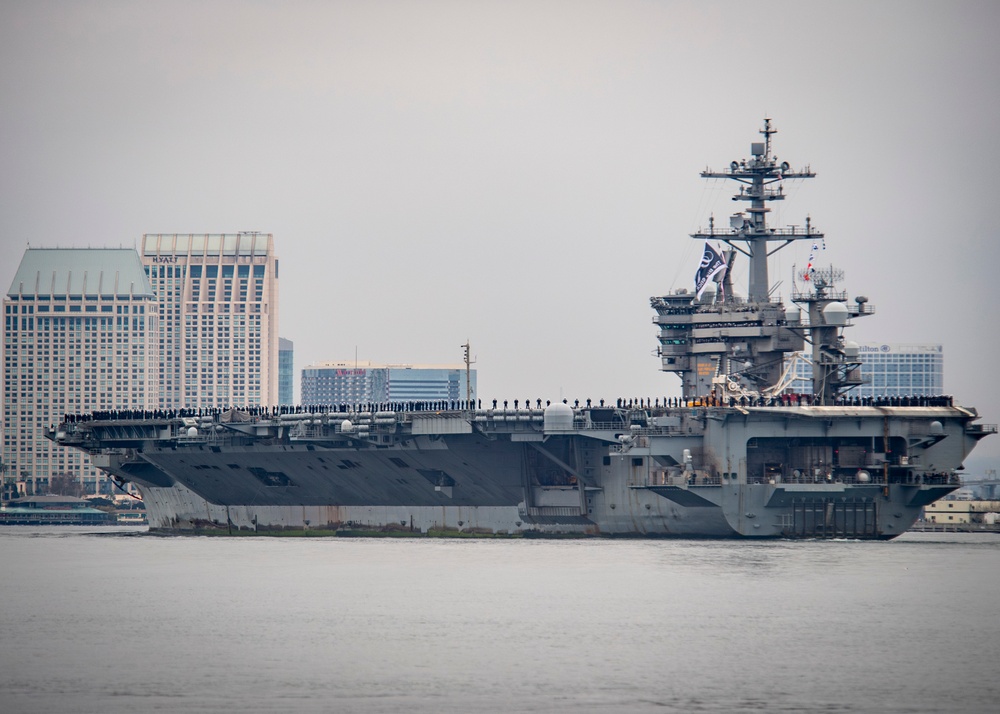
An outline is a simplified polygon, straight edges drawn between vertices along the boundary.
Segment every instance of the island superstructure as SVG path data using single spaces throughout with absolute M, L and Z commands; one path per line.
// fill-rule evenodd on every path
M 850 301 L 836 286 L 839 270 L 806 268 L 788 306 L 774 296 L 768 273 L 767 255 L 797 240 L 823 241 L 808 219 L 804 228 L 771 229 L 767 224 L 768 203 L 785 198 L 781 181 L 814 177 L 810 169 L 796 171 L 772 155 L 773 126 L 765 119 L 762 141 L 751 144 L 751 159 L 731 162 L 728 172 L 704 171 L 702 177 L 731 179 L 741 185 L 733 200 L 747 204 L 722 232 L 711 226 L 692 237 L 705 243 L 698 288 L 650 298 L 659 330 L 661 369 L 681 376 L 682 398 L 605 402 L 483 404 L 472 400 L 339 404 L 284 410 L 260 408 L 79 415 L 68 419 L 49 434 L 55 442 L 87 451 L 94 462 L 120 480 L 135 482 L 144 497 L 151 530 L 169 532 L 273 533 L 301 529 L 338 534 L 411 533 L 415 534 L 704 536 L 721 537 L 892 538 L 909 528 L 924 506 L 959 487 L 956 471 L 980 438 L 996 432 L 996 426 L 979 424 L 975 409 L 955 405 L 949 397 L 878 400 L 851 398 L 850 389 L 860 382 L 857 346 L 843 337 L 852 320 L 875 312 L 863 296 Z M 810 394 L 790 393 L 787 358 L 809 343 L 814 382 Z M 734 294 L 731 268 L 741 254 L 750 264 L 746 297 Z

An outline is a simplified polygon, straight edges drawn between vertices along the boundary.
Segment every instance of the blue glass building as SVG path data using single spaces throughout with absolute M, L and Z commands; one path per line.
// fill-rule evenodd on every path
M 867 343 L 858 345 L 863 384 L 848 392 L 848 396 L 869 397 L 936 396 L 944 394 L 943 373 L 943 346 L 939 344 L 912 344 Z M 795 368 L 796 380 L 788 391 L 800 393 L 811 393 L 812 366 L 800 359 Z
M 433 401 L 438 400 L 457 401 L 466 400 L 466 370 L 464 364 L 429 365 L 384 364 L 353 362 L 327 362 L 310 365 L 302 369 L 301 388 L 301 404 L 329 404 L 398 401 Z M 472 399 L 476 398 L 476 369 L 471 369 L 469 375 Z
M 283 338 L 279 338 L 278 359 L 278 401 L 280 405 L 294 405 L 293 396 L 294 390 L 293 386 L 294 376 L 294 346 L 293 341 Z

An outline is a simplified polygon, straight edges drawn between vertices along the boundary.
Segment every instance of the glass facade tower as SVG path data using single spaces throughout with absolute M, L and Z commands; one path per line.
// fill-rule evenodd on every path
M 278 399 L 280 405 L 294 405 L 294 400 L 294 345 L 292 341 L 284 338 L 279 338 L 278 389 Z

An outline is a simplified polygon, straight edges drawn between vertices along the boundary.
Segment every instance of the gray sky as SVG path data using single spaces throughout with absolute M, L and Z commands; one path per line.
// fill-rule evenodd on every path
M 50 2 L 6 0 L 0 6 L 0 288 L 7 289 L 26 246 L 133 246 L 144 232 L 272 232 L 281 262 L 280 335 L 295 341 L 297 369 L 313 361 L 353 358 L 398 362 L 458 362 L 465 339 L 472 340 L 482 398 L 607 398 L 676 395 L 680 380 L 659 372 L 649 297 L 691 284 L 701 248 L 687 234 L 733 212 L 732 186 L 699 178 L 698 171 L 745 157 L 765 114 L 775 121 L 775 153 L 796 168 L 810 163 L 818 178 L 785 186 L 790 198 L 772 214 L 772 225 L 802 224 L 807 213 L 828 238 L 824 258 L 847 271 L 846 290 L 868 295 L 878 311 L 848 333 L 856 341 L 944 343 L 946 390 L 979 409 L 988 423 L 1000 422 L 1000 380 L 990 373 L 1000 351 L 997 229 L 991 216 L 993 174 L 1000 161 L 999 3 L 993 2 L 467 2 Z M 793 265 L 807 262 L 806 244 L 785 249 L 771 264 L 787 299 Z M 971 468 L 998 468 L 1000 437 L 982 443 Z

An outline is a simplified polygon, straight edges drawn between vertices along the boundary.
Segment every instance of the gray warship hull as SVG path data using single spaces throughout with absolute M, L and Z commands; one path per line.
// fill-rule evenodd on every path
M 56 441 L 88 451 L 98 467 L 137 485 L 143 496 L 151 531 L 262 533 L 305 530 L 336 533 L 850 538 L 892 538 L 909 528 L 926 505 L 959 487 L 953 471 L 987 429 L 975 423 L 975 412 L 956 407 L 691 406 L 672 409 L 575 409 L 559 404 L 544 410 L 493 410 L 436 412 L 302 413 L 276 418 L 255 418 L 235 411 L 203 418 L 193 427 L 191 419 L 96 420 L 62 425 Z

